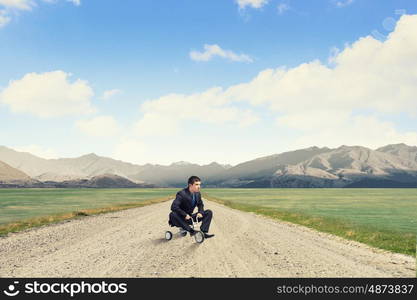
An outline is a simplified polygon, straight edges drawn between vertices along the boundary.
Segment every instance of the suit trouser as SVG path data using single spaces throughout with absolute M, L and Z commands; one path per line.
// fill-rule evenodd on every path
M 191 218 L 190 220 L 185 220 L 185 218 L 175 212 L 171 212 L 169 216 L 169 223 L 174 226 L 180 227 L 189 232 L 193 229 L 190 225 L 192 224 Z M 199 217 L 198 222 L 202 222 L 201 227 L 200 225 L 200 230 L 204 232 L 208 232 L 212 218 L 213 215 L 211 210 L 204 210 L 202 214 L 204 218 L 200 219 Z M 195 213 L 191 215 L 194 221 L 198 221 L 196 220 L 197 213 Z

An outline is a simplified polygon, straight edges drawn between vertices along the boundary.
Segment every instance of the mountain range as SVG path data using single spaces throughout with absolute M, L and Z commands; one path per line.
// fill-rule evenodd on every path
M 313 147 L 261 157 L 235 165 L 223 165 L 215 162 L 205 165 L 200 165 L 183 161 L 173 163 L 167 166 L 155 164 L 138 165 L 100 156 L 92 153 L 75 158 L 46 159 L 24 152 L 20 152 L 4 146 L 0 146 L 0 187 L 160 187 L 184 187 L 189 176 L 196 175 L 202 178 L 204 187 L 232 187 L 253 188 L 288 187 L 417 187 L 417 147 L 404 144 L 392 144 L 374 150 L 360 146 L 349 146 L 343 145 L 337 148 Z

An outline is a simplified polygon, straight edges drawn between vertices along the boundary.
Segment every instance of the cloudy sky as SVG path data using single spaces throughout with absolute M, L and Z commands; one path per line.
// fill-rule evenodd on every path
M 0 144 L 21 151 L 26 151 L 45 158 L 75 157 L 90 153 L 140 164 L 155 163 L 167 165 L 179 161 L 207 164 L 213 162 L 235 164 L 262 156 L 313 146 L 362 145 L 373 149 L 391 143 L 417 144 L 417 2 L 405 0 L 314 0 L 176 0 L 168 1 L 146 0 L 0 0 Z

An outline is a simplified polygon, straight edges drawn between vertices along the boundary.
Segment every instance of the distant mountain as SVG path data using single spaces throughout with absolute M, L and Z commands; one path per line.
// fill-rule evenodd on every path
M 61 182 L 55 182 L 49 181 L 42 183 L 47 187 L 72 188 L 150 188 L 155 186 L 151 184 L 141 184 L 135 183 L 123 177 L 111 174 L 104 174 L 102 175 L 95 176 L 90 179 L 68 180 Z
M 145 182 L 149 182 L 161 186 L 170 186 L 181 187 L 187 185 L 187 179 L 192 175 L 196 175 L 202 178 L 204 184 L 211 180 L 215 180 L 217 177 L 222 175 L 230 167 L 213 162 L 207 165 L 201 165 L 181 162 L 179 163 L 174 163 L 168 166 L 156 165 L 146 165 L 141 171 L 134 175 L 128 176 L 134 180 L 141 180 Z
M 21 171 L 12 167 L 4 162 L 0 161 L 0 183 L 9 184 L 31 182 L 33 181 L 28 175 Z
M 189 176 L 196 175 L 203 179 L 203 187 L 390 187 L 417 187 L 417 147 L 403 144 L 386 145 L 375 150 L 360 146 L 341 146 L 336 149 L 312 147 L 262 157 L 241 163 L 235 166 L 219 164 L 215 162 L 205 165 L 200 165 L 184 161 L 175 162 L 167 166 L 154 164 L 137 165 L 96 155 L 92 153 L 75 158 L 45 159 L 26 153 L 0 146 L 0 158 L 8 167 L 3 166 L 3 173 L 10 178 L 14 176 L 31 180 L 28 186 L 53 187 L 180 187 L 186 186 L 186 182 Z
M 329 149 L 325 152 L 317 154 L 308 159 L 296 164 L 283 164 L 277 167 L 273 175 L 257 178 L 251 177 L 249 181 L 239 186 L 242 187 L 368 187 L 417 187 L 417 180 L 416 147 L 411 147 L 403 144 L 401 145 L 390 145 L 374 150 L 359 146 L 344 146 L 334 149 Z
M 92 179 L 95 176 L 106 174 L 111 174 L 119 176 L 138 184 L 146 186 L 153 185 L 162 187 L 179 186 L 184 186 L 190 174 L 196 174 L 203 178 L 214 178 L 232 166 L 228 165 L 221 165 L 215 162 L 210 164 L 201 166 L 197 164 L 182 161 L 173 163 L 167 166 L 147 164 L 143 165 L 137 165 L 109 158 L 99 156 L 93 153 L 74 158 L 44 159 L 28 153 L 16 151 L 4 146 L 0 146 L 0 160 L 3 160 L 13 167 L 26 173 L 34 179 L 43 182 L 61 182 L 65 184 L 79 184 L 79 180 L 84 181 Z
M 144 168 L 141 166 L 116 160 L 109 158 L 97 156 L 96 154 L 92 153 L 75 158 L 43 159 L 29 153 L 20 152 L 0 145 L 0 159 L 11 166 L 24 172 L 32 177 L 42 181 L 59 181 L 79 179 L 88 179 L 98 175 L 107 174 L 112 174 L 127 178 L 132 174 L 136 174 Z M 144 183 L 138 179 L 137 183 Z
M 356 146 L 342 146 L 326 153 L 319 154 L 305 161 L 290 167 L 287 173 L 334 179 L 336 179 L 341 176 L 358 175 L 388 175 L 389 171 L 393 169 L 402 170 L 410 170 L 410 162 L 390 154 L 372 150 L 364 147 Z M 286 173 L 281 170 L 276 171 L 278 175 L 282 175 Z
M 58 174 L 51 172 L 47 172 L 40 175 L 33 177 L 36 179 L 43 182 L 48 181 L 60 182 L 73 180 L 84 179 L 88 179 L 88 177 L 73 175 L 64 175 Z
M 245 185 L 252 182 L 257 179 L 263 181 L 267 177 L 273 176 L 280 166 L 285 164 L 294 165 L 311 158 L 316 155 L 329 152 L 332 149 L 326 148 L 311 147 L 309 148 L 286 152 L 258 158 L 256 159 L 241 163 L 224 171 L 223 173 L 214 178 L 208 178 L 208 183 L 206 184 L 217 186 L 215 185 L 224 186 L 236 186 Z
M 397 157 L 404 162 L 407 166 L 408 167 L 412 169 L 416 169 L 417 167 L 417 147 L 415 146 L 407 146 L 406 144 L 402 143 L 400 144 L 395 144 L 389 145 L 376 149 L 376 151 L 390 154 Z

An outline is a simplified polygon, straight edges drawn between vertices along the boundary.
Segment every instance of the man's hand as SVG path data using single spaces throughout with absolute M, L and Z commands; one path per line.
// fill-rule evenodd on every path
M 185 217 L 185 220 L 187 220 L 191 219 L 191 216 L 187 214 Z
M 203 218 L 203 215 L 201 213 L 197 213 L 197 218 Z

